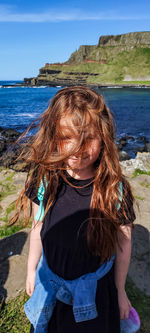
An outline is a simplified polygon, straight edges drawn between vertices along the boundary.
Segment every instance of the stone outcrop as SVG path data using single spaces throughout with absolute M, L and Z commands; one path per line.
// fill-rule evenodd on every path
M 135 32 L 123 34 L 117 35 L 111 35 L 101 36 L 99 39 L 98 46 L 124 46 L 124 45 L 133 47 L 134 46 L 149 45 L 150 48 L 150 32 L 148 31 L 144 31 L 146 32 Z
M 17 296 L 21 292 L 19 291 L 25 290 L 26 273 L 27 259 L 29 247 L 29 235 L 31 229 L 27 228 L 15 234 L 4 239 L 0 240 L 0 269 L 1 273 L 0 278 L 0 299 L 9 299 Z
M 17 159 L 21 152 L 21 148 L 17 143 L 16 145 L 16 140 L 18 139 L 21 134 L 21 133 L 16 131 L 16 130 L 9 128 L 4 128 L 0 127 L 0 166 L 3 166 L 7 168 L 11 168 L 15 170 L 18 170 L 25 171 L 25 168 L 22 160 L 17 161 L 16 159 Z
M 135 159 L 131 159 L 123 161 L 120 161 L 120 164 L 125 175 L 133 175 L 131 174 L 135 171 L 133 170 L 139 169 L 143 171 L 149 171 L 150 169 L 150 151 L 149 153 L 145 152 L 138 152 Z
M 91 52 L 95 49 L 96 45 L 81 45 L 78 50 L 72 53 L 69 59 L 66 63 L 66 64 L 79 63 L 83 62 L 84 61 L 90 56 Z

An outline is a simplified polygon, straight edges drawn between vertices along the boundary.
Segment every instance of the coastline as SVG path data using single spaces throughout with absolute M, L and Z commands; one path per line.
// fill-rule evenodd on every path
M 81 85 L 90 87 L 94 89 L 95 88 L 150 88 L 150 84 L 143 84 L 139 83 L 135 84 L 123 83 L 110 83 L 104 84 L 106 83 L 90 84 L 82 84 L 74 81 L 70 82 L 65 82 L 67 83 L 60 81 L 62 82 L 56 81 L 49 81 L 48 83 L 43 81 L 41 84 L 34 85 L 22 83 L 14 84 L 10 84 L 12 85 L 7 84 L 1 85 L 1 88 L 16 87 L 27 87 L 31 88 L 40 87 L 59 87 L 70 86 Z

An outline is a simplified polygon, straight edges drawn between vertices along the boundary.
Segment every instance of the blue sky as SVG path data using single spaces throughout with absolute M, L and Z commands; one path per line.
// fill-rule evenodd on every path
M 137 31 L 150 31 L 150 1 L 146 0 L 141 1 L 137 0 L 127 0 L 123 2 L 116 0 L 111 1 L 105 0 L 106 1 L 95 0 L 91 1 L 85 0 L 78 0 L 74 1 L 67 0 L 63 1 L 39 0 L 0 0 L 0 80 L 21 80 L 25 77 L 32 77 L 38 75 L 39 69 L 47 62 L 63 62 L 67 60 L 72 52 L 78 49 L 80 45 L 88 44 L 93 45 L 97 44 L 98 40 L 101 35 L 115 34 L 119 34 Z

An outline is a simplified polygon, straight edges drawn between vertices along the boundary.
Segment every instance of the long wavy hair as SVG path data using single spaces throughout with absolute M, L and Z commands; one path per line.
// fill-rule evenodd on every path
M 52 99 L 48 107 L 30 126 L 20 137 L 17 141 L 17 143 L 21 141 L 32 128 L 37 127 L 37 133 L 29 138 L 27 143 L 22 144 L 22 151 L 19 158 L 23 159 L 28 169 L 27 177 L 24 188 L 20 194 L 16 203 L 15 209 L 15 213 L 11 221 L 11 225 L 15 223 L 18 219 L 21 211 L 23 209 L 26 223 L 27 225 L 32 213 L 32 200 L 25 195 L 27 191 L 32 185 L 34 188 L 34 195 L 37 196 L 38 189 L 42 180 L 44 185 L 45 191 L 44 197 L 48 196 L 43 221 L 47 212 L 53 204 L 59 185 L 61 175 L 67 183 L 69 182 L 65 175 L 66 164 L 65 162 L 69 156 L 78 151 L 85 152 L 87 143 L 86 138 L 88 132 L 93 128 L 95 132 L 99 134 L 100 146 L 100 154 L 95 164 L 95 173 L 93 179 L 93 190 L 91 200 L 89 218 L 87 228 L 87 244 L 92 254 L 100 256 L 102 262 L 109 260 L 114 251 L 116 244 L 119 244 L 118 237 L 118 232 L 121 224 L 123 224 L 124 219 L 130 220 L 130 210 L 131 204 L 135 200 L 129 183 L 126 178 L 122 173 L 119 161 L 118 151 L 114 141 L 115 139 L 115 128 L 114 117 L 105 103 L 104 98 L 90 88 L 82 86 L 76 86 L 60 89 Z M 65 152 L 59 148 L 63 140 L 62 133 L 62 129 L 60 125 L 60 118 L 71 119 L 71 128 L 72 132 L 76 137 L 76 145 Z M 122 182 L 123 188 L 122 202 L 119 197 L 119 182 Z M 119 203 L 121 208 L 117 209 Z M 28 209 L 28 199 L 30 209 Z M 75 186 L 71 183 L 70 186 Z

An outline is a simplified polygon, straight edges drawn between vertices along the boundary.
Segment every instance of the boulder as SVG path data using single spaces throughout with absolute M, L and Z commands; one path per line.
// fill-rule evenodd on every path
M 144 152 L 138 152 L 135 159 L 126 160 L 124 161 L 120 161 L 120 164 L 122 168 L 124 174 L 128 176 L 129 174 L 129 176 L 133 174 L 134 170 L 139 169 L 143 170 L 144 171 L 149 171 L 150 169 L 150 153 Z

